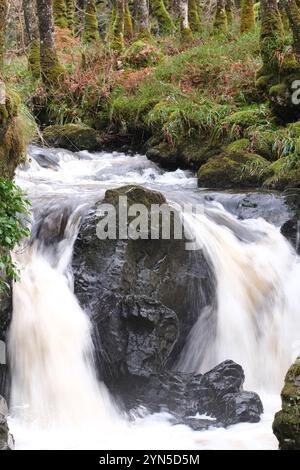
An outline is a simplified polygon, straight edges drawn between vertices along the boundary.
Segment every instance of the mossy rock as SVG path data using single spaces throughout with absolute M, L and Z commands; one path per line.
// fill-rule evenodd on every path
M 141 204 L 145 206 L 150 209 L 152 204 L 157 204 L 159 205 L 164 204 L 167 202 L 164 196 L 160 193 L 156 191 L 150 190 L 138 185 L 128 185 L 115 189 L 107 190 L 105 194 L 104 203 L 111 204 L 117 207 L 119 203 L 119 196 L 127 196 L 128 205 Z
M 228 145 L 225 150 L 230 153 L 233 152 L 240 152 L 249 150 L 250 146 L 250 140 L 248 139 L 240 139 L 238 140 L 233 142 Z
M 132 67 L 136 68 L 140 68 L 152 66 L 157 64 L 160 60 L 162 56 L 160 52 L 154 45 L 149 42 L 140 39 L 134 42 L 127 50 L 124 55 L 125 64 L 126 63 Z
M 260 186 L 266 175 L 270 164 L 268 161 L 259 155 L 244 151 L 242 152 L 225 152 L 218 156 L 209 160 L 205 165 L 201 166 L 198 172 L 198 186 L 203 187 L 228 189 L 231 188 L 248 188 Z
M 278 159 L 277 161 L 271 164 L 269 168 L 270 174 L 266 179 L 263 186 L 269 189 L 284 190 L 290 188 L 300 188 L 300 156 L 296 154 L 292 154 L 286 157 Z
M 224 127 L 229 128 L 240 128 L 242 131 L 252 126 L 255 126 L 259 124 L 265 124 L 269 121 L 270 117 L 268 110 L 265 106 L 257 107 L 253 107 L 247 108 L 230 115 L 224 119 L 223 123 Z
M 265 158 L 269 160 L 273 160 L 276 158 L 275 151 L 276 143 L 275 139 L 278 134 L 271 131 L 255 131 L 251 134 L 250 139 L 251 143 L 250 146 L 254 151 Z
M 300 138 L 300 121 L 295 121 L 297 122 L 292 123 L 287 126 L 290 136 L 296 138 Z
M 75 124 L 69 124 L 65 125 L 58 125 L 48 126 L 43 133 L 43 137 L 46 143 L 50 146 L 64 148 L 73 151 L 85 150 L 92 151 L 98 151 L 102 149 L 102 145 L 101 136 L 98 132 L 91 128 Z
M 281 394 L 282 402 L 282 410 L 276 413 L 273 425 L 273 431 L 279 442 L 280 449 L 285 450 L 300 450 L 300 358 L 299 356 L 295 363 L 291 366 L 286 375 L 284 387 Z

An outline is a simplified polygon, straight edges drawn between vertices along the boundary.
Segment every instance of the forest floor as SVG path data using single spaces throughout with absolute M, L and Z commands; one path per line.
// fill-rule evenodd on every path
M 218 188 L 229 188 L 233 187 L 277 189 L 300 186 L 300 122 L 283 126 L 274 118 L 262 92 L 256 87 L 256 77 L 261 64 L 258 29 L 243 36 L 232 34 L 226 37 L 215 37 L 206 32 L 184 47 L 174 38 L 159 39 L 149 43 L 139 40 L 134 41 L 122 54 L 117 56 L 104 47 L 84 47 L 66 30 L 57 30 L 56 40 L 60 58 L 67 72 L 56 90 L 46 91 L 41 82 L 32 80 L 25 56 L 8 58 L 6 70 L 6 77 L 10 88 L 18 93 L 24 105 L 34 116 L 42 129 L 50 125 L 43 135 L 50 145 L 62 142 L 60 138 L 65 132 L 69 141 L 79 129 L 90 127 L 100 135 L 102 144 L 123 150 L 137 150 L 145 152 L 149 158 L 167 168 L 190 168 L 198 172 L 199 186 Z

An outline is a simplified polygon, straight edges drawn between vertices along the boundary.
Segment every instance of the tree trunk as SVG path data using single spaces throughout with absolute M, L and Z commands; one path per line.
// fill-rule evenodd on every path
M 158 22 L 160 32 L 164 35 L 165 34 L 169 34 L 173 32 L 174 28 L 175 27 L 172 19 L 166 8 L 163 0 L 150 0 L 150 4 L 153 12 Z
M 67 19 L 69 29 L 73 32 L 75 23 L 74 18 L 75 8 L 75 4 L 74 0 L 66 0 Z
M 115 17 L 113 27 L 113 36 L 112 47 L 114 51 L 120 52 L 124 49 L 125 45 L 124 44 L 124 29 L 125 23 L 124 25 L 125 9 L 125 1 L 123 0 L 115 0 Z
M 254 0 L 243 0 L 242 2 L 241 19 L 241 26 L 240 28 L 241 34 L 247 33 L 254 29 L 255 25 Z
M 214 32 L 217 33 L 226 34 L 228 31 L 228 25 L 226 12 L 225 7 L 225 0 L 217 0 L 216 10 L 213 28 Z
M 199 14 L 198 6 L 199 2 L 198 0 L 188 0 L 188 17 L 189 25 L 192 31 L 195 32 L 199 32 L 201 29 L 201 20 Z
M 91 43 L 99 41 L 100 37 L 99 32 L 99 28 L 96 9 L 96 5 L 95 0 L 86 0 L 85 5 L 85 11 L 84 30 L 84 34 L 83 38 L 86 43 Z
M 54 22 L 55 26 L 59 27 L 60 28 L 67 28 L 68 26 L 67 13 L 65 0 L 53 0 L 53 8 Z
M 29 69 L 34 79 L 40 78 L 41 71 L 40 66 L 40 44 L 39 37 L 38 22 L 36 13 L 36 9 L 35 0 L 23 0 L 23 7 L 25 28 L 27 37 L 28 45 L 28 61 Z
M 188 0 L 180 0 L 179 4 L 180 12 L 180 25 L 181 37 L 182 41 L 187 42 L 191 41 L 192 39 L 192 32 L 190 28 L 188 14 Z
M 42 78 L 46 86 L 51 87 L 56 85 L 64 74 L 64 70 L 58 59 L 54 38 L 54 25 L 52 5 L 51 0 L 37 0 L 37 12 L 39 25 L 40 45 L 40 61 Z
M 3 69 L 4 59 L 5 48 L 6 36 L 6 27 L 7 15 L 8 7 L 7 0 L 0 0 L 0 87 L 2 86 L 1 77 Z M 1 93 L 1 87 L 0 89 L 0 95 Z
M 148 39 L 151 35 L 150 31 L 149 18 L 149 11 L 148 0 L 139 0 L 138 5 L 139 11 L 138 9 L 139 26 L 138 28 L 140 37 Z
M 293 46 L 295 53 L 298 57 L 299 60 L 300 54 L 300 10 L 297 4 L 296 0 L 282 0 L 282 2 L 285 8 L 293 34 Z
M 232 25 L 234 17 L 234 10 L 235 6 L 234 4 L 234 0 L 226 0 L 225 6 L 227 19 L 228 25 Z
M 278 61 L 278 56 L 277 52 L 282 50 L 283 46 L 283 38 L 284 34 L 282 22 L 278 7 L 277 0 L 260 0 L 261 10 L 261 31 L 260 36 L 261 54 L 263 61 L 263 69 L 259 75 L 263 75 L 274 74 L 274 72 L 278 71 L 279 66 Z
M 127 39 L 132 39 L 133 35 L 133 23 L 131 13 L 129 7 L 128 0 L 125 0 L 124 13 L 124 37 Z

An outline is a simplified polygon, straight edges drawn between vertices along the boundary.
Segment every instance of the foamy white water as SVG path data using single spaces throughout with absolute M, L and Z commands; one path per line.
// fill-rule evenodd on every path
M 233 359 L 245 368 L 247 385 L 259 393 L 264 402 L 265 412 L 260 423 L 235 425 L 227 429 L 211 429 L 197 433 L 185 426 L 173 426 L 168 415 L 162 414 L 140 416 L 129 422 L 116 407 L 103 384 L 99 384 L 95 375 L 92 356 L 91 325 L 72 292 L 72 281 L 68 267 L 79 221 L 80 209 L 69 222 L 69 237 L 61 245 L 55 254 L 34 244 L 30 248 L 15 255 L 22 268 L 20 282 L 14 286 L 14 312 L 9 341 L 13 378 L 10 426 L 18 449 L 276 449 L 278 445 L 271 428 L 274 414 L 280 407 L 279 391 L 287 368 L 299 351 L 300 337 L 299 309 L 297 299 L 297 279 L 300 273 L 299 259 L 276 227 L 261 219 L 239 220 L 218 203 L 208 201 L 204 215 L 186 216 L 186 220 L 199 246 L 203 248 L 212 262 L 216 273 L 218 305 L 215 311 L 208 311 L 200 317 L 191 334 L 180 361 L 180 369 L 204 372 L 225 359 Z M 92 203 L 102 197 L 106 189 L 130 183 L 142 184 L 164 192 L 170 200 L 184 202 L 202 200 L 205 195 L 196 189 L 196 180 L 191 173 L 182 171 L 164 172 L 142 156 L 129 157 L 116 153 L 91 154 L 84 152 L 48 151 L 49 168 L 42 168 L 38 162 L 39 149 L 33 147 L 31 161 L 17 172 L 17 183 L 27 191 L 37 213 L 39 205 L 72 202 L 73 207 Z

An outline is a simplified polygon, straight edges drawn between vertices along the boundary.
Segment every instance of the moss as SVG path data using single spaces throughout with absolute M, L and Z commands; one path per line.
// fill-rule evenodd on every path
M 6 98 L 5 103 L 0 105 L 0 126 L 1 130 L 0 135 L 0 177 L 12 178 L 16 167 L 21 161 L 24 156 L 26 141 L 25 143 L 19 112 L 20 98 L 15 94 L 11 92 L 6 94 Z
M 261 21 L 260 42 L 261 54 L 263 62 L 263 67 L 261 70 L 260 75 L 271 75 L 273 76 L 277 74 L 281 65 L 279 61 L 280 53 L 283 53 L 284 43 L 284 30 L 280 14 L 278 8 L 270 7 L 267 2 L 261 2 Z
M 124 8 L 124 4 L 119 2 L 117 2 L 115 13 L 114 24 L 113 22 L 112 43 L 112 49 L 117 52 L 121 52 L 125 49 L 124 36 L 124 12 L 125 14 Z
M 186 28 L 182 26 L 181 25 L 180 31 L 181 35 L 181 39 L 182 43 L 186 43 L 188 44 L 192 41 L 193 37 L 193 36 L 192 32 L 190 28 Z
M 151 208 L 151 205 L 156 204 L 161 205 L 167 202 L 164 196 L 160 193 L 156 191 L 153 191 L 137 185 L 128 185 L 117 189 L 107 190 L 105 194 L 104 202 L 116 206 L 118 206 L 120 196 L 127 196 L 128 206 L 135 204 L 142 204 L 149 209 Z
M 150 4 L 153 12 L 158 21 L 159 29 L 161 34 L 169 34 L 173 32 L 175 27 L 174 23 L 171 17 L 166 8 L 163 0 L 150 0 Z
M 221 34 L 226 34 L 228 31 L 228 25 L 226 12 L 225 8 L 225 4 L 224 0 L 217 0 L 217 3 L 215 16 L 214 20 L 213 29 L 214 33 Z
M 249 149 L 250 145 L 250 140 L 248 139 L 240 139 L 238 140 L 233 142 L 226 147 L 226 151 L 230 153 L 241 152 L 246 151 Z
M 285 450 L 300 450 L 300 356 L 292 366 L 291 366 L 286 375 L 284 387 L 281 394 L 282 402 L 282 409 L 275 416 L 273 424 L 273 431 L 279 442 L 280 449 Z
M 127 50 L 124 55 L 125 62 L 131 66 L 135 68 L 140 68 L 145 67 L 152 66 L 158 63 L 162 56 L 159 50 L 155 46 L 148 43 L 141 39 L 139 39 L 132 44 Z
M 300 160 L 298 154 L 290 154 L 289 156 L 278 159 L 278 160 L 270 165 L 270 175 L 265 179 L 264 186 L 269 189 L 284 190 L 288 188 L 300 188 Z
M 57 86 L 62 79 L 65 74 L 65 69 L 60 63 L 57 55 L 56 50 L 51 49 L 44 46 L 41 52 L 41 71 L 43 80 L 46 85 L 51 88 Z
M 95 0 L 87 0 L 86 3 L 85 9 L 84 32 L 83 38 L 86 43 L 90 43 L 98 41 L 100 39 L 98 22 L 96 10 L 96 5 Z
M 55 26 L 59 27 L 60 28 L 68 28 L 67 12 L 65 0 L 53 0 L 53 8 L 54 22 Z
M 241 29 L 241 34 L 247 33 L 253 29 L 254 29 L 255 25 L 255 17 L 254 4 L 254 0 L 242 0 L 241 19 L 241 24 L 240 31 Z
M 197 0 L 188 0 L 188 10 L 189 16 L 188 16 L 190 28 L 191 28 L 192 32 L 199 32 L 201 29 L 201 20 L 199 14 L 198 6 L 197 4 Z
M 270 121 L 270 116 L 267 109 L 263 106 L 260 107 L 254 106 L 247 108 L 237 112 L 230 115 L 224 119 L 223 124 L 225 127 L 229 128 L 232 133 L 234 133 L 235 129 L 239 132 L 239 128 L 242 131 L 252 126 L 255 126 L 261 124 L 266 124 Z
M 31 41 L 29 45 L 28 54 L 28 59 L 29 69 L 33 78 L 35 79 L 39 79 L 41 75 L 40 58 L 40 44 L 39 39 L 36 39 Z
M 201 166 L 198 172 L 198 183 L 200 187 L 219 188 L 237 188 L 235 187 L 245 188 L 256 187 L 262 184 L 268 172 L 269 162 L 259 155 L 250 153 L 246 151 L 238 152 L 229 152 L 227 151 L 218 156 L 209 160 L 205 165 Z
M 69 29 L 72 31 L 74 30 L 75 22 L 74 16 L 75 8 L 75 4 L 74 0 L 64 0 L 66 1 L 67 19 Z
M 98 132 L 91 128 L 85 126 L 74 124 L 68 124 L 66 125 L 54 125 L 46 128 L 43 133 L 43 137 L 45 141 L 49 146 L 65 148 L 73 151 L 82 150 L 87 150 L 92 151 L 101 150 L 102 146 L 101 136 Z
M 300 138 L 300 121 L 299 121 L 292 123 L 288 125 L 288 129 L 291 136 L 291 137 Z
M 124 20 L 124 37 L 127 39 L 131 39 L 133 36 L 133 23 L 131 13 L 129 8 L 128 1 L 125 1 Z
M 225 8 L 226 10 L 227 21 L 229 26 L 230 26 L 233 24 L 234 18 L 234 8 L 235 8 L 234 4 L 234 0 L 226 0 Z

